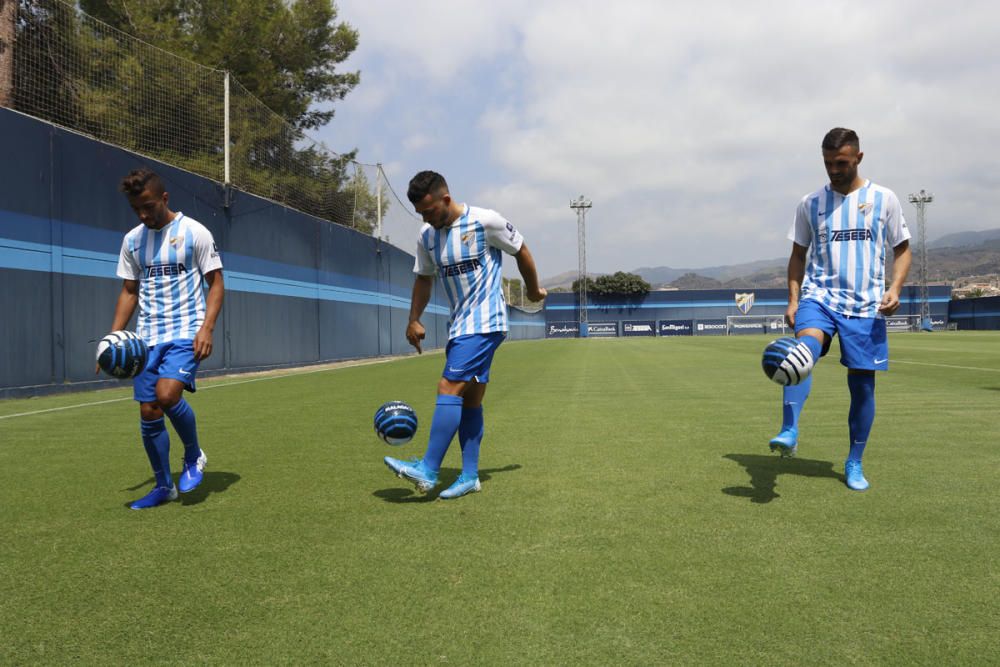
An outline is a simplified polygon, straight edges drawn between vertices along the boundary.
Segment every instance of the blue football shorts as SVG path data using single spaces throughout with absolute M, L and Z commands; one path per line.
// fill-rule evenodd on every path
M 191 392 L 196 392 L 195 377 L 200 362 L 195 359 L 192 339 L 177 339 L 150 347 L 146 366 L 143 372 L 136 376 L 133 381 L 134 400 L 141 402 L 156 402 L 156 383 L 163 378 L 175 379 L 184 383 L 186 389 Z
M 446 362 L 442 376 L 446 379 L 453 381 L 475 381 L 481 384 L 486 384 L 489 380 L 490 369 L 495 352 L 506 337 L 505 331 L 485 334 L 476 334 L 461 336 L 449 340 L 446 349 Z
M 837 335 L 841 351 L 841 364 L 850 369 L 867 370 L 888 370 L 888 349 L 885 320 L 882 316 L 868 318 L 844 315 L 834 311 L 814 299 L 807 299 L 800 302 L 795 317 L 795 334 L 810 328 L 819 329 L 832 338 Z M 822 356 L 826 356 L 828 346 L 823 349 Z

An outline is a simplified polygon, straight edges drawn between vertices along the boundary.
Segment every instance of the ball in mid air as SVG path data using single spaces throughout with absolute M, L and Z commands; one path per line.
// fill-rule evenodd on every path
M 809 376 L 814 365 L 814 361 L 811 350 L 804 342 L 792 337 L 783 337 L 773 341 L 766 346 L 762 358 L 762 367 L 766 375 L 776 383 L 783 386 L 799 384 Z
M 374 428 L 378 436 L 388 444 L 396 446 L 409 442 L 414 436 L 417 430 L 418 422 L 416 414 L 412 407 L 402 401 L 389 401 L 378 408 L 374 417 Z
M 143 339 L 133 332 L 121 330 L 109 333 L 98 342 L 96 358 L 99 366 L 104 372 L 113 377 L 121 379 L 134 377 L 144 370 L 148 355 L 148 348 Z

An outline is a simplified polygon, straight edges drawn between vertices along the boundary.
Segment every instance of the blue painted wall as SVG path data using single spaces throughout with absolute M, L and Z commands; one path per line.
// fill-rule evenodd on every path
M 0 141 L 5 157 L 0 163 L 0 312 L 3 336 L 0 357 L 0 397 L 41 393 L 68 387 L 106 386 L 115 381 L 94 377 L 94 341 L 108 331 L 121 282 L 115 275 L 122 236 L 138 222 L 117 187 L 123 174 L 146 165 L 159 173 L 166 182 L 171 208 L 197 219 L 212 231 L 223 258 L 227 297 L 215 334 L 215 352 L 201 367 L 208 371 L 235 371 L 412 352 L 404 337 L 413 278 L 413 256 L 399 248 L 242 192 L 225 193 L 220 184 L 0 108 Z M 448 309 L 443 289 L 436 289 L 422 320 L 428 331 L 426 350 L 446 344 Z M 511 339 L 543 337 L 543 316 L 511 312 Z
M 1000 330 L 1000 297 L 995 296 L 955 300 L 951 302 L 949 310 L 949 318 L 958 325 L 958 330 Z
M 520 340 L 545 338 L 545 314 L 544 310 L 529 312 L 516 307 L 508 307 L 509 316 L 508 320 L 509 328 L 508 340 Z

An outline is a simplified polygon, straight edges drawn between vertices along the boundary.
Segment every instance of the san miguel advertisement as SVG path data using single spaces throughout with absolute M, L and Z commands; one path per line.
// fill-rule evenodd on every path
M 579 323 L 575 321 L 567 322 L 549 322 L 546 326 L 546 338 L 558 338 L 577 337 L 580 330 Z
M 692 320 L 660 320 L 658 328 L 659 336 L 667 336 L 692 335 L 693 331 L 693 324 Z
M 588 323 L 588 336 L 593 337 L 614 337 L 618 336 L 618 322 L 605 322 L 603 323 Z
M 622 336 L 655 336 L 655 321 L 624 321 L 622 324 Z

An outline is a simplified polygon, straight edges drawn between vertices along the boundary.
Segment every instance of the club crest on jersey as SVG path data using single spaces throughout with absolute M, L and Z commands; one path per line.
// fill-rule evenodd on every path
M 745 315 L 749 313 L 754 303 L 755 293 L 736 293 L 735 298 L 736 306 L 741 313 Z
M 858 210 L 861 215 L 864 216 L 868 215 L 873 209 L 873 204 L 868 202 L 863 202 L 858 205 Z
M 475 240 L 475 231 L 469 231 L 461 236 L 461 243 L 470 247 L 472 246 Z
M 171 246 L 176 248 L 183 240 L 182 238 L 178 236 L 173 236 L 175 237 L 170 237 L 168 242 Z

